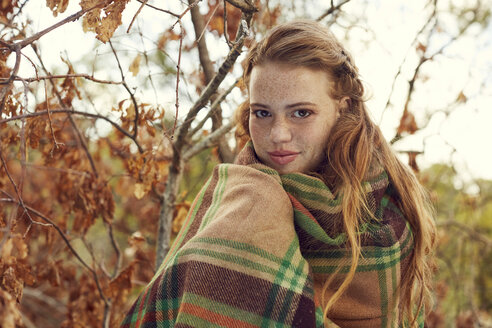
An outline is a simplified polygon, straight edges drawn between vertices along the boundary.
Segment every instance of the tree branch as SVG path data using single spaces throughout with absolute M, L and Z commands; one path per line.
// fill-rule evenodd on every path
M 156 7 L 147 3 L 147 0 L 136 0 L 142 4 L 146 4 L 144 5 L 155 10 L 169 14 L 177 18 L 180 18 L 180 15 L 174 13 L 170 11 Z
M 333 13 L 337 10 L 340 10 L 342 6 L 349 2 L 351 0 L 344 0 L 334 7 L 334 4 L 332 0 L 331 2 L 331 7 L 324 13 L 316 19 L 316 21 L 320 21 L 329 15 Z
M 228 2 L 232 5 L 239 9 L 245 14 L 252 14 L 258 11 L 258 10 L 250 0 L 225 0 Z
M 216 144 L 222 137 L 224 135 L 231 130 L 234 126 L 234 122 L 230 122 L 227 124 L 222 126 L 210 134 L 203 140 L 197 143 L 192 147 L 185 152 L 183 156 L 183 161 L 188 161 L 192 157 L 202 151 Z
M 125 80 L 125 78 L 119 59 L 117 54 L 112 44 L 111 40 L 109 40 L 109 44 L 117 62 L 118 67 L 121 75 L 122 83 L 125 88 L 129 94 L 135 109 L 134 130 L 132 135 L 132 139 L 136 139 L 138 135 L 138 131 L 139 111 L 138 105 L 137 103 L 133 93 L 132 93 Z
M 62 114 L 60 113 L 80 115 L 97 119 L 101 119 L 106 121 L 116 128 L 120 132 L 132 140 L 138 148 L 140 152 L 143 152 L 143 149 L 134 137 L 134 136 L 124 129 L 119 125 L 117 123 L 102 115 L 73 110 L 74 109 L 57 109 L 55 110 L 45 111 L 41 111 L 20 115 L 14 116 L 6 119 L 0 120 L 0 124 L 8 122 L 25 118 L 30 118 L 44 115 L 48 115 L 49 113 L 54 114 Z
M 98 83 L 105 84 L 109 84 L 120 85 L 124 83 L 120 81 L 115 81 L 101 80 L 87 74 L 66 74 L 64 75 L 57 75 L 41 76 L 29 78 L 22 78 L 18 76 L 14 76 L 14 81 L 24 81 L 30 83 L 35 82 L 39 82 L 43 80 L 55 79 L 78 78 L 83 78 Z M 0 84 L 9 84 L 8 79 L 0 79 Z
M 195 135 L 204 125 L 209 118 L 213 116 L 216 110 L 219 109 L 220 104 L 224 101 L 227 96 L 237 85 L 239 81 L 239 79 L 237 79 L 234 84 L 233 84 L 219 97 L 215 99 L 213 103 L 212 103 L 208 112 L 205 118 L 200 121 L 198 125 L 194 128 L 193 128 L 189 134 L 191 136 Z
M 491 248 L 492 246 L 492 239 L 491 239 L 487 236 L 486 235 L 479 232 L 472 228 L 467 225 L 452 219 L 448 219 L 450 220 L 438 221 L 436 223 L 438 227 L 449 227 L 453 226 L 468 234 L 473 240 L 476 240 L 481 242 L 484 243 L 487 248 Z
M 235 62 L 241 51 L 244 40 L 247 33 L 247 28 L 250 24 L 253 14 L 243 13 L 242 20 L 237 33 L 234 46 L 231 50 L 216 74 L 204 90 L 198 99 L 188 113 L 184 122 L 177 130 L 177 138 L 172 142 L 173 152 L 172 160 L 169 169 L 168 177 L 160 208 L 157 237 L 156 254 L 156 268 L 158 268 L 166 256 L 170 246 L 171 230 L 174 208 L 175 203 L 179 188 L 179 183 L 181 178 L 183 163 L 182 153 L 186 140 L 189 135 L 189 130 L 192 122 L 196 117 L 197 113 L 202 109 L 209 100 L 211 95 L 215 92 Z
M 26 209 L 37 216 L 41 219 L 49 224 L 56 230 L 67 246 L 71 252 L 76 258 L 92 275 L 94 279 L 100 296 L 104 303 L 108 305 L 108 301 L 105 296 L 100 285 L 99 280 L 97 274 L 81 257 L 76 250 L 75 250 L 66 236 L 57 224 L 52 220 L 33 208 L 29 207 L 31 206 L 24 205 Z M 6 199 L 4 198 L 0 199 L 0 201 L 5 202 L 11 203 L 20 204 L 19 202 L 15 200 L 9 195 L 10 199 Z
M 210 58 L 205 38 L 201 37 L 206 29 L 206 27 L 209 23 L 205 24 L 203 16 L 200 12 L 198 7 L 191 8 L 191 15 L 194 28 L 196 41 L 198 45 L 199 60 L 204 72 L 205 79 L 205 83 L 209 83 L 214 77 L 215 73 L 214 66 Z M 225 140 L 219 140 L 219 157 L 222 162 L 232 162 L 234 157 L 230 148 Z M 218 105 L 212 116 L 212 131 L 218 130 L 222 124 L 222 110 Z M 218 95 L 214 92 L 210 97 L 210 101 L 214 102 Z M 217 2 L 214 12 L 219 6 L 221 2 Z M 232 46 L 226 37 L 226 39 L 230 48 Z M 225 7 L 226 3 L 224 1 L 224 13 L 226 12 Z M 227 35 L 227 30 L 223 32 Z M 211 20 L 213 13 L 210 18 Z M 194 0 L 189 0 L 190 2 Z

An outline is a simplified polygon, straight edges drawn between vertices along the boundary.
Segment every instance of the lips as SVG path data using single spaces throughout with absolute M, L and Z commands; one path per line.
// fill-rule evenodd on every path
M 285 165 L 295 160 L 296 158 L 299 154 L 299 152 L 295 152 L 283 150 L 279 150 L 279 151 L 268 152 L 269 155 L 272 161 L 277 164 L 281 165 Z

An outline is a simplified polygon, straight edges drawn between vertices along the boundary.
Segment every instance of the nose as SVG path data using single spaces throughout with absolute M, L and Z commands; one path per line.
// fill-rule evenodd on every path
M 292 138 L 292 133 L 291 128 L 289 125 L 289 123 L 284 120 L 280 119 L 278 119 L 273 122 L 273 125 L 271 129 L 270 137 L 272 142 L 275 143 L 281 143 L 290 142 Z

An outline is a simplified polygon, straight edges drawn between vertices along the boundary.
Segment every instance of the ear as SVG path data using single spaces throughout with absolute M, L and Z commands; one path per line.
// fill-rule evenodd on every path
M 337 119 L 340 115 L 340 113 L 345 112 L 350 106 L 351 101 L 350 97 L 346 96 L 338 100 L 337 117 Z

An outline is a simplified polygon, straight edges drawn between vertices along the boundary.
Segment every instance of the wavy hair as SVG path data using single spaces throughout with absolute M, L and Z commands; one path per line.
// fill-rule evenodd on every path
M 326 303 L 322 297 L 325 318 L 332 307 L 347 289 L 355 274 L 361 252 L 361 243 L 358 231 L 363 213 L 367 213 L 367 203 L 361 183 L 366 176 L 372 161 L 376 160 L 384 166 L 399 196 L 400 208 L 411 226 L 414 237 L 414 247 L 408 269 L 402 278 L 398 291 L 399 297 L 399 316 L 402 323 L 413 327 L 417 325 L 417 317 L 422 307 L 430 304 L 430 286 L 432 266 L 430 259 L 435 239 L 435 227 L 432 208 L 426 192 L 410 169 L 400 161 L 384 138 L 380 130 L 368 115 L 364 97 L 364 87 L 352 57 L 331 32 L 318 22 L 303 20 L 299 20 L 279 25 L 271 30 L 266 37 L 251 47 L 244 63 L 244 84 L 249 87 L 250 74 L 255 66 L 274 62 L 278 62 L 320 70 L 327 73 L 332 82 L 330 96 L 336 100 L 348 97 L 348 106 L 340 109 L 340 116 L 332 130 L 326 145 L 326 164 L 334 191 L 343 193 L 342 208 L 344 227 L 351 253 L 351 268 L 340 287 Z M 235 115 L 237 124 L 236 135 L 243 143 L 250 138 L 248 125 L 249 117 L 249 99 L 238 108 Z M 323 285 L 323 294 L 327 290 L 330 280 Z

